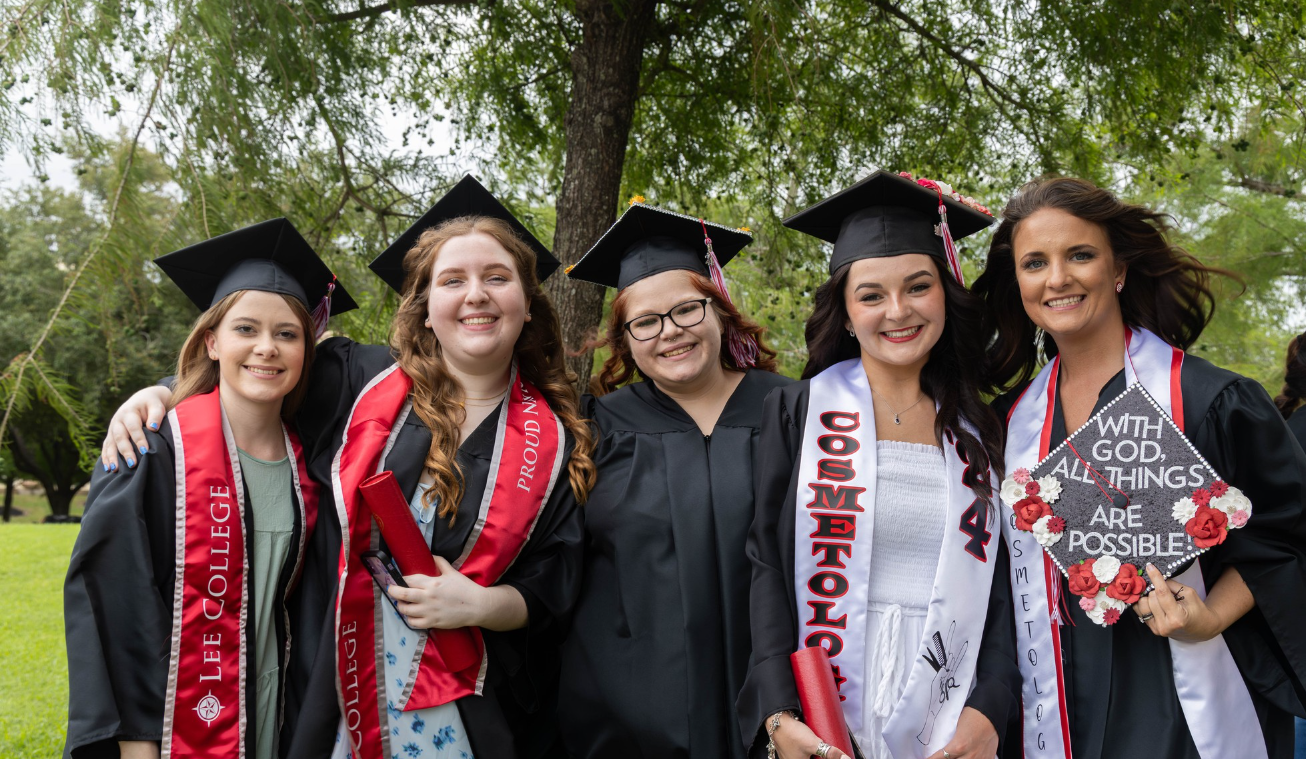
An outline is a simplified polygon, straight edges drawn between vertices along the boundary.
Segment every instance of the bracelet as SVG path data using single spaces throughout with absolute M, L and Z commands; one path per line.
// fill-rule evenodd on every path
M 776 730 L 778 730 L 782 716 L 788 716 L 792 719 L 798 719 L 791 711 L 779 711 L 772 715 L 766 727 L 768 737 L 773 736 Z

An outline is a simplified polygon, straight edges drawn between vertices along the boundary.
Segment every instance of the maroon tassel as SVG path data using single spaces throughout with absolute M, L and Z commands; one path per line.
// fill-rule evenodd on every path
M 331 295 L 336 286 L 336 279 L 333 274 L 332 280 L 327 287 L 327 292 L 313 310 L 311 314 L 311 319 L 313 323 L 315 332 L 315 340 L 321 337 L 326 331 L 330 315 L 331 307 Z
M 728 348 L 737 367 L 742 369 L 755 367 L 760 354 L 759 347 L 754 337 L 739 334 L 736 330 L 728 329 Z M 707 252 L 705 256 L 710 278 L 729 305 L 734 305 L 728 290 L 721 266 L 714 253 L 711 240 L 706 228 L 704 219 L 699 219 L 704 231 Z

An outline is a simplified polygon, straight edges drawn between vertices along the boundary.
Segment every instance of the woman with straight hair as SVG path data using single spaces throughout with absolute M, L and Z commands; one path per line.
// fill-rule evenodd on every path
M 363 345 L 338 337 L 324 342 L 298 423 L 318 443 L 312 466 L 330 477 L 336 521 L 335 540 L 317 551 L 337 572 L 335 615 L 328 621 L 337 656 L 329 664 L 343 710 L 326 710 L 316 716 L 317 736 L 339 757 L 441 756 L 536 757 L 550 751 L 557 737 L 553 721 L 559 630 L 578 588 L 582 525 L 578 507 L 595 481 L 589 430 L 577 413 L 577 394 L 565 368 L 559 321 L 538 283 L 558 266 L 548 251 L 479 183 L 467 176 L 370 265 L 401 296 L 388 347 Z M 382 590 L 364 566 L 365 552 L 386 546 L 358 488 L 365 479 L 381 471 L 392 471 L 422 539 L 431 549 L 439 576 L 405 575 L 406 586 Z M 432 630 L 453 631 L 472 640 L 473 657 L 457 655 Z
M 1138 572 L 1124 580 L 1135 587 L 1110 610 L 1088 601 L 1095 583 L 1117 585 L 1093 572 L 1069 584 L 1029 533 L 1016 528 L 1016 514 L 1004 507 L 1003 532 L 1013 551 L 1012 588 L 1030 603 L 1017 608 L 1018 651 L 1024 680 L 1024 754 L 1078 759 L 1164 757 L 1191 759 L 1291 757 L 1293 746 L 1292 714 L 1303 714 L 1306 612 L 1306 521 L 1302 520 L 1306 459 L 1261 385 L 1185 352 L 1208 325 L 1215 307 L 1210 278 L 1223 274 L 1169 243 L 1165 216 L 1119 198 L 1083 179 L 1057 178 L 1032 182 L 1011 199 L 991 243 L 986 270 L 974 287 L 986 302 L 988 384 L 1005 394 L 994 405 L 1007 424 L 1006 461 L 1010 469 L 1031 468 L 1134 382 L 1141 385 L 1223 480 L 1203 485 L 1175 504 L 1174 513 L 1208 550 L 1167 579 L 1150 563 L 1141 569 L 1155 589 L 1145 596 Z M 1085 602 L 1059 604 L 1079 593 Z M 1135 615 L 1119 616 L 1131 600 Z M 1105 623 L 1090 621 L 1089 606 Z
M 761 342 L 762 329 L 741 315 L 731 301 L 720 270 L 752 239 L 742 231 L 635 202 L 570 271 L 571 278 L 617 288 L 603 345 L 612 352 L 594 381 L 586 412 L 601 435 L 595 456 L 599 480 L 585 507 L 586 545 L 583 578 L 574 620 L 564 647 L 558 721 L 572 757 L 741 757 L 744 746 L 731 715 L 750 655 L 747 608 L 750 573 L 744 547 L 753 504 L 751 460 L 765 394 L 790 381 L 775 373 L 775 354 Z
M 288 421 L 304 400 L 316 341 L 329 315 L 354 308 L 353 301 L 288 220 L 278 219 L 232 232 L 156 259 L 161 269 L 203 310 L 179 354 L 174 395 L 177 406 L 144 437 L 131 469 L 114 475 L 106 465 L 94 477 L 63 592 L 70 681 L 66 757 L 221 757 L 264 759 L 287 755 L 316 647 L 327 598 L 301 583 L 307 547 L 319 521 L 319 486 L 308 476 L 306 452 Z
M 747 546 L 753 569 L 751 604 L 753 657 L 737 707 L 752 757 L 839 757 L 835 735 L 817 735 L 803 720 L 790 655 L 802 648 L 822 646 L 832 662 L 846 724 L 861 755 L 875 759 L 991 759 L 1018 708 L 1019 673 L 1015 659 L 1006 552 L 996 533 L 996 480 L 1002 476 L 1001 427 L 979 395 L 981 303 L 964 289 L 952 236 L 965 237 L 993 223 L 986 210 L 941 183 L 878 171 L 857 184 L 784 221 L 786 226 L 834 243 L 827 281 L 818 289 L 806 332 L 809 356 L 802 381 L 769 394 L 754 462 L 756 511 Z

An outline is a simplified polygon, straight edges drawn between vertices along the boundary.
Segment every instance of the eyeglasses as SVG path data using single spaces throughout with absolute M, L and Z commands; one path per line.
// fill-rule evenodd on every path
M 664 326 L 664 320 L 669 318 L 673 324 L 682 328 L 689 328 L 702 322 L 706 313 L 706 305 L 710 302 L 709 298 L 681 302 L 667 312 L 662 314 L 652 313 L 639 316 L 626 322 L 623 326 L 633 339 L 640 341 L 650 340 L 661 334 Z

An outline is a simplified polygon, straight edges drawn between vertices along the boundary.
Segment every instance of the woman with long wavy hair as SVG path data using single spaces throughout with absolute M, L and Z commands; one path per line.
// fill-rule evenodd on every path
M 585 759 L 613 757 L 743 757 L 742 743 L 731 714 L 751 652 L 746 619 L 750 569 L 743 549 L 752 512 L 751 451 L 756 441 L 763 397 L 789 380 L 775 374 L 775 354 L 761 342 L 761 328 L 742 316 L 731 302 L 719 270 L 752 239 L 742 231 L 635 202 L 570 272 L 572 278 L 617 288 L 603 344 L 612 352 L 593 383 L 586 412 L 602 436 L 594 457 L 600 478 L 585 507 L 586 551 L 582 586 L 573 625 L 564 645 L 558 719 L 569 755 Z
M 1005 507 L 1003 533 L 1013 547 L 1012 588 L 1028 602 L 1017 609 L 1018 648 L 1024 680 L 1025 755 L 1139 758 L 1289 757 L 1293 750 L 1292 714 L 1302 715 L 1306 664 L 1301 632 L 1306 626 L 1306 521 L 1302 520 L 1306 459 L 1261 385 L 1185 352 L 1198 338 L 1215 311 L 1210 278 L 1221 274 L 1169 242 L 1167 218 L 1081 179 L 1059 178 L 1031 182 L 1010 200 L 991 242 L 986 270 L 974 287 L 986 301 L 987 383 L 1002 396 L 994 404 L 1008 430 L 1005 452 L 1008 469 L 1030 468 L 1133 383 L 1140 383 L 1223 480 L 1207 484 L 1204 478 L 1173 509 L 1188 536 L 1201 537 L 1207 550 L 1167 580 L 1145 559 L 1141 568 L 1156 590 L 1145 596 L 1138 570 L 1124 558 L 1115 580 L 1094 569 L 1072 585 L 1054 567 Z M 1111 580 L 1106 601 L 1095 595 Z M 1119 616 L 1130 603 L 1136 615 Z
M 737 712 L 754 757 L 837 757 L 847 736 L 818 735 L 803 721 L 790 654 L 810 646 L 825 648 L 836 674 L 844 721 L 860 754 L 876 759 L 990 759 L 1017 708 L 1019 695 L 1005 549 L 991 537 L 997 529 L 995 479 L 1001 472 L 1000 426 L 979 396 L 979 302 L 963 286 L 951 236 L 964 237 L 993 223 L 985 209 L 940 183 L 881 171 L 785 221 L 786 226 L 834 243 L 829 279 L 818 289 L 806 330 L 809 358 L 802 380 L 768 396 L 754 462 L 756 513 L 747 545 L 753 569 L 751 618 L 754 653 Z
M 66 756 L 76 759 L 225 756 L 234 759 L 267 759 L 294 754 L 294 729 L 311 672 L 302 665 L 315 659 L 327 596 L 317 592 L 321 577 L 305 577 L 306 548 L 321 530 L 319 484 L 308 477 L 306 453 L 290 422 L 305 396 L 317 336 L 329 315 L 354 308 L 353 301 L 287 219 L 277 219 L 228 233 L 156 259 L 157 264 L 202 311 L 178 355 L 175 407 L 130 455 L 130 468 L 116 474 L 104 466 L 94 477 L 64 589 L 70 684 Z
M 553 710 L 559 629 L 579 586 L 582 527 L 579 505 L 595 482 L 589 429 L 580 419 L 574 386 L 565 369 L 560 324 L 539 283 L 558 263 L 502 205 L 472 178 L 466 177 L 371 265 L 401 296 L 388 347 L 363 345 L 338 337 L 323 342 L 298 425 L 317 444 L 313 462 L 331 481 L 338 528 L 317 555 L 337 576 L 335 616 L 327 622 L 337 653 L 320 685 L 330 689 L 333 678 L 344 711 L 326 710 L 315 717 L 328 752 L 338 757 L 438 756 L 529 757 L 544 755 L 554 743 Z M 391 471 L 423 540 L 430 548 L 439 576 L 405 575 L 406 586 L 379 591 L 363 562 L 381 541 L 359 487 L 371 474 Z

